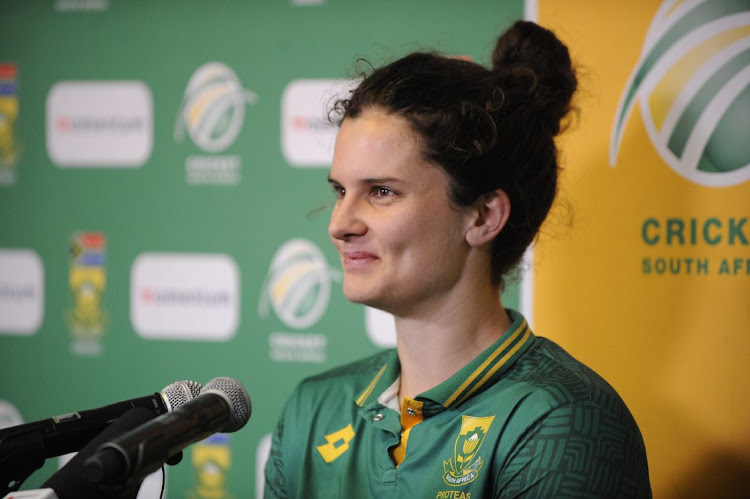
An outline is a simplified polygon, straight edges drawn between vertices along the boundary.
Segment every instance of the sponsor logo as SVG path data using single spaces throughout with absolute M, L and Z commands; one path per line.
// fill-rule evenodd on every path
M 376 309 L 369 307 L 365 307 L 365 327 L 368 337 L 373 344 L 380 347 L 391 348 L 396 346 L 396 335 L 395 320 L 392 314 Z
M 150 157 L 153 143 L 153 106 L 151 92 L 145 84 L 139 81 L 63 81 L 55 84 L 48 94 L 46 104 L 46 142 L 48 155 L 53 163 L 60 167 L 69 168 L 83 167 L 96 168 L 134 168 L 142 166 Z
M 18 161 L 20 152 L 18 143 L 15 136 L 15 123 L 17 119 L 19 110 L 17 83 L 17 66 L 12 63 L 0 63 L 0 185 L 7 185 L 15 182 L 15 167 Z
M 217 433 L 191 446 L 192 456 L 191 460 L 193 468 L 195 483 L 194 489 L 187 491 L 187 497 L 192 498 L 229 498 L 233 497 L 228 490 L 228 475 L 232 465 L 232 457 L 229 434 Z
M 6 428 L 18 425 L 23 424 L 23 419 L 18 411 L 13 404 L 5 400 L 0 399 L 0 429 Z
M 461 429 L 455 441 L 453 458 L 443 462 L 444 473 L 443 478 L 446 484 L 453 486 L 461 486 L 469 483 L 476 479 L 485 461 L 478 454 L 495 416 L 485 417 L 475 417 L 463 415 Z
M 294 80 L 286 86 L 282 94 L 281 111 L 281 149 L 286 162 L 295 168 L 325 168 L 331 165 L 334 144 L 338 129 L 336 125 L 329 120 L 328 111 L 335 101 L 346 96 L 355 85 L 351 80 L 332 80 L 314 79 L 312 80 Z
M 42 262 L 39 256 L 35 251 L 27 249 L 0 249 L 0 334 L 23 335 L 31 335 L 38 331 L 42 324 L 44 312 L 44 270 Z
M 643 122 L 652 143 L 665 162 L 679 175 L 699 185 L 714 187 L 737 185 L 750 179 L 750 149 L 746 134 L 750 124 L 750 18 L 750 9 L 746 3 L 727 0 L 717 0 L 709 2 L 664 2 L 655 16 L 647 33 L 641 56 L 629 79 L 617 110 L 610 147 L 610 164 L 615 165 L 625 127 L 635 103 L 639 102 Z
M 255 464 L 256 468 L 255 475 L 255 495 L 256 499 L 263 499 L 264 494 L 265 476 L 265 469 L 270 453 L 272 442 L 272 434 L 264 434 L 261 438 L 256 449 L 256 455 Z
M 239 323 L 239 272 L 235 262 L 229 255 L 215 254 L 147 253 L 138 254 L 131 269 L 131 294 L 130 311 L 131 321 L 137 334 L 148 339 L 170 339 L 212 341 L 225 341 L 233 338 Z
M 276 315 L 286 326 L 296 329 L 305 329 L 317 323 L 325 312 L 329 302 L 331 290 L 331 280 L 340 280 L 340 272 L 328 266 L 322 251 L 310 241 L 303 239 L 292 239 L 283 244 L 273 257 L 261 294 L 258 311 L 260 317 L 267 318 L 271 307 Z
M 327 443 L 316 447 L 317 450 L 325 462 L 328 463 L 332 462 L 337 459 L 348 450 L 350 441 L 355 437 L 355 433 L 351 424 L 348 424 L 347 426 L 324 437 Z
M 183 142 L 186 132 L 194 144 L 206 153 L 213 154 L 222 152 L 234 143 L 243 127 L 245 114 L 245 105 L 257 103 L 258 96 L 250 90 L 243 88 L 239 79 L 231 68 L 221 62 L 209 62 L 199 67 L 189 78 L 178 113 L 175 126 L 174 137 L 175 142 Z M 240 183 L 241 159 L 236 155 L 200 156 L 188 156 L 185 164 L 186 180 L 187 184 L 213 184 L 234 185 Z
M 100 232 L 77 232 L 70 240 L 69 284 L 72 298 L 72 305 L 66 312 L 65 317 L 70 331 L 73 337 L 72 351 L 81 355 L 97 355 L 101 353 L 101 340 L 109 324 L 109 313 L 104 309 L 103 296 L 106 289 L 106 236 Z

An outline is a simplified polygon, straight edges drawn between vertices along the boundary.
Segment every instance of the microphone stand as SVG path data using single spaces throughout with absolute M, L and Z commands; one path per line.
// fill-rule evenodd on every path
M 103 474 L 93 473 L 88 469 L 84 467 L 83 478 L 91 484 L 96 487 L 102 498 L 135 499 L 145 478 L 151 473 L 135 472 L 125 476 L 115 476 L 107 472 L 121 468 L 118 456 L 106 454 L 104 460 L 99 460 L 102 466 Z M 166 459 L 160 459 L 159 467 L 178 464 L 183 459 L 183 451 L 181 450 L 175 454 Z
M 37 470 L 42 467 L 45 461 L 45 448 L 42 429 L 36 429 L 28 431 L 21 432 L 7 436 L 0 441 L 0 498 L 19 489 L 23 482 Z
M 17 491 L 23 482 L 35 471 L 42 467 L 46 458 L 57 456 L 80 450 L 81 442 L 88 442 L 108 427 L 119 417 L 123 408 L 134 405 L 129 401 L 125 403 L 119 403 L 94 410 L 68 414 L 45 420 L 0 430 L 0 498 L 12 491 Z M 101 420 L 93 421 L 84 419 L 80 416 L 95 412 L 102 415 Z M 62 434 L 57 434 L 56 430 L 62 427 L 66 429 Z
M 125 498 L 136 499 L 142 480 L 122 485 L 118 487 L 104 488 L 85 479 L 84 463 L 102 443 L 131 430 L 154 418 L 154 414 L 145 408 L 133 408 L 126 412 L 106 429 L 85 445 L 70 461 L 44 483 L 42 487 L 51 488 L 58 495 L 59 499 L 95 498 L 99 499 L 110 498 Z

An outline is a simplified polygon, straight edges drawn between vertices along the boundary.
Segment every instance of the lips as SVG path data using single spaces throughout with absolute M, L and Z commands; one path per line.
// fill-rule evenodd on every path
M 369 252 L 363 251 L 347 251 L 342 254 L 342 262 L 345 268 L 360 268 L 368 265 L 378 260 L 377 256 Z

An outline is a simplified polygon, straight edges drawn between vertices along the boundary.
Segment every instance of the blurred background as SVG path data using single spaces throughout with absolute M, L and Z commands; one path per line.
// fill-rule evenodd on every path
M 750 376 L 750 183 L 750 3 L 738 1 L 647 1 L 626 5 L 583 0 L 556 2 L 269 0 L 240 1 L 0 0 L 0 428 L 150 394 L 181 378 L 204 383 L 217 376 L 231 376 L 245 384 L 254 405 L 250 422 L 239 432 L 215 436 L 186 448 L 183 463 L 167 468 L 166 497 L 251 497 L 259 494 L 270 435 L 285 399 L 302 378 L 395 345 L 391 317 L 347 302 L 340 289 L 340 264 L 326 232 L 333 196 L 326 181 L 336 129 L 327 119 L 331 103 L 355 84 L 358 72 L 418 49 L 432 49 L 488 64 L 497 36 L 517 19 L 528 18 L 551 28 L 569 47 L 581 79 L 577 113 L 559 142 L 563 169 L 559 200 L 521 272 L 503 293 L 506 306 L 523 310 L 538 335 L 552 338 L 605 377 L 621 394 L 638 421 L 646 443 L 655 497 L 745 497 L 750 495 L 750 398 L 747 387 Z M 21 488 L 37 488 L 70 457 L 51 458 Z M 142 496 L 161 487 L 161 476 L 147 479 Z

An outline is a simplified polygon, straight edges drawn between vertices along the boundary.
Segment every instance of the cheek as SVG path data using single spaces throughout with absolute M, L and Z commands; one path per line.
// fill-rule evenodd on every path
M 443 218 L 433 213 L 429 218 L 423 217 L 409 225 L 401 225 L 397 228 L 393 228 L 391 235 L 392 249 L 401 250 L 410 261 L 414 263 L 418 262 L 425 266 L 439 266 L 444 258 L 450 258 L 462 245 L 461 231 L 456 227 L 452 218 Z
M 436 199 L 431 198 L 418 205 L 412 205 L 398 213 L 390 213 L 388 217 L 378 220 L 370 219 L 370 229 L 378 234 L 377 238 L 382 248 L 395 257 L 407 258 L 410 263 L 430 259 L 423 264 L 434 266 L 440 262 L 443 256 L 448 257 L 465 246 L 465 226 L 467 222 L 463 216 L 448 206 L 444 198 Z

